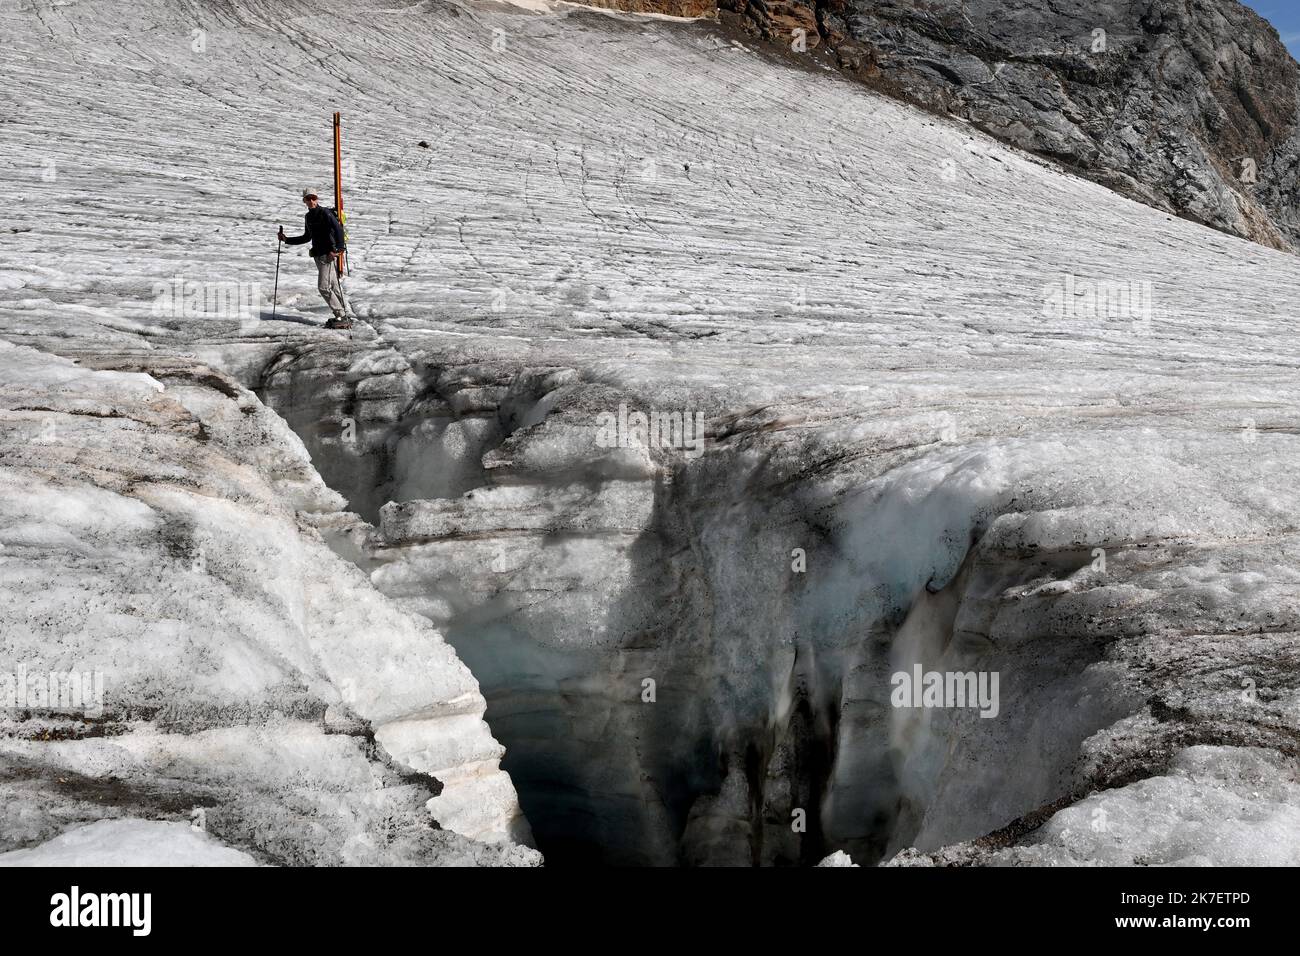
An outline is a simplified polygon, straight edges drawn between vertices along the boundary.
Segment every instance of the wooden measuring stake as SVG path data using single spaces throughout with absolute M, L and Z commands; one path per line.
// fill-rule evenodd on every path
M 344 215 L 341 168 L 341 114 L 336 111 L 333 115 L 334 176 L 335 208 L 341 227 L 343 227 Z M 344 255 L 340 255 L 336 261 L 337 272 L 340 277 L 344 274 Z

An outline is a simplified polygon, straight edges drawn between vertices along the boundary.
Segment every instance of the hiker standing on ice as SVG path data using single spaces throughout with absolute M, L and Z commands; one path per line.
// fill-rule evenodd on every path
M 301 197 L 308 208 L 305 218 L 305 233 L 299 237 L 286 237 L 281 226 L 277 238 L 286 244 L 297 245 L 311 241 L 310 254 L 318 267 L 318 290 L 334 315 L 326 324 L 327 329 L 350 329 L 352 325 L 352 311 L 337 270 L 336 262 L 345 251 L 344 233 L 341 224 L 332 212 L 319 204 L 317 194 L 308 188 Z

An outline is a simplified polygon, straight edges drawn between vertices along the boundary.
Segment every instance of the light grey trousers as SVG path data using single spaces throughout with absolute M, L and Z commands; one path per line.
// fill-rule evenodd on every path
M 335 260 L 328 255 L 313 257 L 318 267 L 318 290 L 326 303 L 336 317 L 351 313 L 351 308 L 335 265 Z

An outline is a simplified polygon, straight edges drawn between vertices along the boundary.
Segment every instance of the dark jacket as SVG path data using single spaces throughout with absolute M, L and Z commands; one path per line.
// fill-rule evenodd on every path
M 311 241 L 310 253 L 312 257 L 322 256 L 335 251 L 345 251 L 344 234 L 342 227 L 334 213 L 318 204 L 314 209 L 309 209 L 305 216 L 305 234 L 295 237 L 286 237 L 285 242 L 291 246 Z

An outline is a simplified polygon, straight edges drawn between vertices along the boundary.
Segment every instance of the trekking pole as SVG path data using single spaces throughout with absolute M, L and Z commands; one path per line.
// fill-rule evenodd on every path
M 278 277 L 280 266 L 280 260 L 284 243 L 277 238 L 277 255 L 273 299 L 272 319 L 275 319 L 276 314 L 278 291 Z

